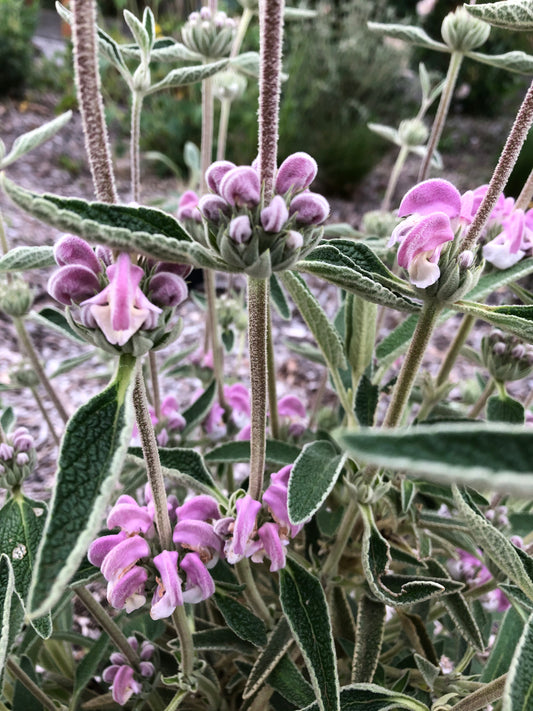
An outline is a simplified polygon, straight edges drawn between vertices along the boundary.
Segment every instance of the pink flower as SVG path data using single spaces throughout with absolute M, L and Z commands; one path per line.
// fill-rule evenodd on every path
M 289 212 L 291 216 L 295 215 L 297 224 L 304 225 L 318 225 L 325 221 L 329 215 L 330 209 L 328 201 L 321 194 L 310 192 L 305 192 L 297 195 L 293 198 L 289 206 Z
M 223 177 L 231 170 L 237 166 L 229 161 L 216 161 L 209 166 L 205 174 L 205 179 L 209 189 L 215 193 L 220 194 L 220 184 Z
M 212 568 L 217 563 L 222 551 L 222 541 L 215 532 L 212 525 L 204 521 L 191 519 L 179 520 L 174 529 L 173 542 L 179 544 L 183 548 L 197 553 L 202 561 L 208 568 Z
M 146 506 L 141 506 L 130 495 L 121 495 L 109 513 L 107 520 L 107 525 L 109 529 L 119 527 L 128 534 L 139 533 L 146 534 L 152 530 L 154 515 Z
M 290 216 L 284 199 L 279 195 L 275 195 L 268 206 L 262 209 L 260 217 L 261 219 L 261 223 L 265 231 L 275 233 L 280 232 Z
M 128 665 L 121 665 L 116 671 L 114 675 L 113 683 L 111 688 L 113 700 L 118 704 L 122 706 L 125 705 L 133 694 L 139 694 L 143 687 L 134 678 L 134 669 Z
M 261 502 L 254 500 L 248 493 L 244 497 L 237 499 L 236 504 L 237 513 L 233 527 L 233 537 L 226 543 L 225 552 L 225 556 L 229 563 L 233 564 L 250 554 L 249 548 L 253 542 L 252 540 L 256 532 L 256 522 L 257 516 L 261 508 Z
M 251 166 L 240 166 L 231 169 L 225 173 L 220 182 L 219 188 L 220 194 L 224 200 L 232 206 L 243 207 L 254 207 L 258 205 L 260 200 L 260 187 L 258 174 Z
M 178 205 L 177 212 L 177 216 L 178 220 L 193 220 L 197 222 L 201 222 L 201 215 L 198 209 L 199 196 L 194 191 L 188 190 L 181 195 Z
M 282 195 L 291 190 L 294 192 L 305 190 L 309 186 L 316 176 L 318 168 L 316 162 L 311 156 L 304 152 L 297 152 L 287 157 L 280 166 L 277 175 L 275 186 L 275 191 Z
M 281 538 L 278 524 L 266 521 L 259 529 L 257 533 L 261 544 L 261 548 L 255 551 L 251 558 L 255 562 L 262 562 L 264 556 L 268 557 L 271 562 L 270 568 L 270 572 L 275 572 L 285 567 L 286 561 L 286 546 L 289 540 Z
M 239 215 L 231 220 L 228 230 L 229 235 L 236 243 L 241 244 L 249 241 L 252 235 L 252 228 L 249 217 L 246 215 Z
M 533 245 L 533 224 L 528 224 L 528 215 L 523 210 L 519 209 L 513 211 L 510 215 L 502 220 L 502 231 L 492 240 L 483 246 L 483 257 L 499 269 L 506 269 L 518 262 Z M 528 211 L 533 217 L 533 210 Z
M 185 571 L 187 577 L 186 580 L 185 590 L 183 593 L 183 601 L 189 603 L 195 603 L 203 601 L 213 595 L 215 591 L 215 584 L 212 577 L 200 558 L 196 553 L 188 553 L 183 558 L 180 564 L 180 568 Z
M 178 560 L 178 552 L 165 550 L 158 555 L 154 557 L 153 561 L 158 571 L 160 576 L 157 580 L 158 585 L 152 601 L 150 615 L 152 619 L 162 619 L 171 616 L 177 606 L 183 605 L 183 600 L 181 586 L 181 580 L 179 579 L 177 566 Z

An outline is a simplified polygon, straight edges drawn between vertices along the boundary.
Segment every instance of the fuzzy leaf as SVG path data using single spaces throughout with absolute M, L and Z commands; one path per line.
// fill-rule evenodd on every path
M 151 41 L 149 33 L 140 20 L 132 13 L 129 10 L 125 9 L 123 15 L 125 21 L 140 49 L 142 54 L 146 60 L 149 60 L 149 56 L 151 47 Z
M 429 711 L 428 707 L 421 702 L 402 693 L 369 683 L 360 683 L 342 687 L 340 691 L 340 702 L 342 711 L 396 711 L 401 708 L 410 711 Z M 315 702 L 300 711 L 320 711 L 319 703 Z
M 530 429 L 492 424 L 446 424 L 387 430 L 368 429 L 359 431 L 339 430 L 338 441 L 348 452 L 366 462 L 387 467 L 395 471 L 400 470 L 419 474 L 428 480 L 446 484 L 456 481 L 471 486 L 487 487 L 507 493 L 514 492 L 521 496 L 533 494 L 533 433 Z
M 487 684 L 508 671 L 519 639 L 524 628 L 524 620 L 518 612 L 513 608 L 509 608 L 506 612 L 500 625 L 496 639 L 486 663 L 481 674 L 480 681 Z
M 9 251 L 0 258 L 0 272 L 26 271 L 32 269 L 48 267 L 56 264 L 53 252 L 53 247 L 49 246 L 38 246 L 34 247 L 17 247 Z
M 302 8 L 288 7 L 284 7 L 284 20 L 288 20 L 309 19 L 315 18 L 318 14 L 316 10 Z
M 281 658 L 267 678 L 267 684 L 284 697 L 290 703 L 300 708 L 313 702 L 314 696 L 313 687 L 303 678 L 302 673 L 287 654 Z
M 272 274 L 270 278 L 270 294 L 272 302 L 280 316 L 285 320 L 290 320 L 292 314 L 290 306 L 282 290 L 276 275 Z
M 132 356 L 121 356 L 116 377 L 106 389 L 80 408 L 68 422 L 59 455 L 58 468 L 48 516 L 36 558 L 34 575 L 29 596 L 30 616 L 37 617 L 48 611 L 59 599 L 70 579 L 75 573 L 90 543 L 99 531 L 104 512 L 118 479 L 133 427 L 133 415 L 131 399 L 136 363 Z
M 264 647 L 267 642 L 266 630 L 263 621 L 243 605 L 230 595 L 217 591 L 214 595 L 214 601 L 225 620 L 229 628 L 242 639 L 251 643 L 258 647 Z
M 243 699 L 247 699 L 253 696 L 262 685 L 288 649 L 293 641 L 290 629 L 287 620 L 282 616 L 268 639 L 266 646 L 257 659 L 252 669 L 245 686 L 243 693 Z
M 452 305 L 454 309 L 477 317 L 528 342 L 533 343 L 533 305 L 498 306 L 492 306 L 477 304 L 471 302 L 459 301 Z
M 386 140 L 390 141 L 396 145 L 401 145 L 401 141 L 397 130 L 389 126 L 380 124 L 372 123 L 368 123 L 367 125 L 370 130 Z
M 258 649 L 252 644 L 244 640 L 227 627 L 217 627 L 200 631 L 193 634 L 194 648 L 198 651 L 221 651 L 225 652 L 229 651 L 247 655 L 255 655 Z
M 533 697 L 533 613 L 526 623 L 508 672 L 503 695 L 502 711 L 530 711 Z
M 466 9 L 474 16 L 485 21 L 494 26 L 507 29 L 524 31 L 533 30 L 533 6 L 530 0 L 506 0 L 489 4 L 469 5 L 465 5 Z
M 318 579 L 294 561 L 289 559 L 285 568 L 280 571 L 280 596 L 281 606 L 306 663 L 317 700 L 317 708 L 321 711 L 340 711 L 339 686 L 335 653 L 328 607 L 323 589 Z
M 107 655 L 110 645 L 110 641 L 107 633 L 101 633 L 95 643 L 80 661 L 76 665 L 74 687 L 72 693 L 71 705 L 74 709 L 77 705 L 77 701 L 84 690 L 91 681 L 94 676 L 96 675 L 101 662 Z
M 0 161 L 0 170 L 2 170 L 22 156 L 50 139 L 66 125 L 72 116 L 72 111 L 68 111 L 39 127 L 24 134 L 15 139 L 10 152 Z
M 216 395 L 216 382 L 213 380 L 209 386 L 205 390 L 183 413 L 186 424 L 183 434 L 189 433 L 192 429 L 206 418 L 212 408 Z
M 364 594 L 358 602 L 356 634 L 351 679 L 353 683 L 362 683 L 371 682 L 375 672 L 380 657 L 385 623 L 386 607 L 382 601 L 377 601 Z
M 487 420 L 493 422 L 503 422 L 511 424 L 524 424 L 525 414 L 524 406 L 518 401 L 508 396 L 503 397 L 497 396 L 492 396 L 487 403 Z
M 518 280 L 532 273 L 533 273 L 533 258 L 527 258 L 504 270 L 495 269 L 491 272 L 482 276 L 481 277 L 474 288 L 466 295 L 465 299 L 469 301 L 480 301 L 500 287 Z
M 32 320 L 44 326 L 48 329 L 50 328 L 73 341 L 80 343 L 85 343 L 78 334 L 74 332 L 63 313 L 53 308 L 48 307 L 39 312 L 31 311 L 30 316 Z
M 375 413 L 377 407 L 379 396 L 379 388 L 371 382 L 371 380 L 364 373 L 359 383 L 356 394 L 355 403 L 355 412 L 360 425 L 365 427 L 373 425 Z
M 225 59 L 216 62 L 188 67 L 183 67 L 172 70 L 160 81 L 150 87 L 146 93 L 149 95 L 163 89 L 180 87 L 198 82 L 210 77 L 227 67 L 229 60 Z
M 484 64 L 524 75 L 533 75 L 533 56 L 521 51 L 512 51 L 507 53 L 498 55 L 490 55 L 478 52 L 470 52 L 467 56 Z
M 259 53 L 250 51 L 238 55 L 231 59 L 230 65 L 235 68 L 244 75 L 254 79 L 259 79 L 260 63 Z
M 449 53 L 450 49 L 444 44 L 434 40 L 422 29 L 416 26 L 396 24 L 388 24 L 372 22 L 368 22 L 368 28 L 372 31 L 382 36 L 386 36 L 402 40 L 408 43 L 434 50 Z
M 150 55 L 151 61 L 156 62 L 172 62 L 189 61 L 200 62 L 202 58 L 199 54 L 192 51 L 182 44 L 171 38 L 160 38 L 155 42 Z M 140 59 L 140 51 L 137 45 L 120 45 L 120 53 L 127 59 Z
M 342 470 L 346 457 L 338 454 L 334 446 L 328 440 L 307 443 L 294 463 L 289 480 L 288 493 L 288 504 L 289 520 L 294 524 L 301 524 L 308 520 L 320 507 L 334 486 Z
M 15 587 L 15 577 L 10 557 L 3 553 L 0 557 L 0 682 L 1 684 L 7 657 L 23 624 L 24 618 L 24 608 Z
M 245 462 L 249 462 L 250 458 L 250 441 L 236 441 L 222 444 L 217 446 L 207 453 L 204 458 L 206 462 L 218 463 Z M 285 442 L 274 440 L 267 440 L 266 445 L 266 460 L 271 463 L 285 465 L 293 463 L 301 452 L 300 448 Z
M 414 333 L 418 319 L 418 315 L 412 315 L 403 321 L 379 343 L 376 350 L 376 354 L 379 359 L 383 359 L 402 350 L 406 343 L 408 343 Z
M 339 334 L 319 303 L 300 276 L 290 271 L 286 271 L 281 274 L 280 278 L 310 329 L 331 368 L 342 368 L 346 366 L 343 344 Z

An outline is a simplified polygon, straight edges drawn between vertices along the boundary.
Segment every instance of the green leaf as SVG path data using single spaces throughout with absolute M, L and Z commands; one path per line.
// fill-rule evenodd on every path
M 473 315 L 528 342 L 533 342 L 533 305 L 499 306 L 490 306 L 463 301 L 459 301 L 453 304 L 453 309 L 465 313 Z
M 4 432 L 9 433 L 16 420 L 15 414 L 13 408 L 10 406 L 5 409 L 0 418 L 0 425 L 4 431 Z
M 192 51 L 182 44 L 171 38 L 162 38 L 155 41 L 150 57 L 152 62 L 169 62 L 192 61 L 198 62 L 202 59 L 201 55 Z M 140 59 L 140 49 L 135 45 L 120 45 L 120 53 L 127 59 Z
M 307 258 L 320 253 L 322 247 L 333 247 L 340 252 L 345 257 L 349 258 L 356 268 L 370 273 L 376 277 L 383 280 L 382 284 L 387 281 L 401 286 L 405 286 L 405 282 L 390 271 L 368 245 L 363 242 L 350 239 L 332 239 L 327 241 L 327 245 L 319 245 Z
M 401 145 L 401 139 L 400 141 L 398 130 L 386 125 L 379 124 L 373 123 L 368 123 L 367 125 L 370 130 L 386 140 L 390 141 L 396 145 Z
M 290 629 L 287 620 L 282 616 L 267 640 L 267 644 L 258 657 L 250 673 L 242 695 L 245 700 L 253 696 L 262 685 L 288 649 L 293 641 Z
M 30 691 L 18 680 L 16 680 L 13 694 L 12 711 L 43 711 L 43 707 L 40 701 L 36 699 Z M 39 687 L 39 682 L 32 662 L 30 658 L 26 656 L 22 656 L 19 663 L 21 670 Z
M 70 578 L 75 574 L 88 546 L 100 529 L 103 514 L 117 482 L 133 428 L 132 392 L 137 362 L 130 356 L 122 355 L 116 377 L 106 389 L 80 408 L 68 422 L 59 455 L 58 469 L 48 515 L 35 564 L 35 573 L 29 595 L 31 616 L 36 617 L 48 611 L 59 599 Z
M 355 683 L 371 682 L 375 672 L 380 657 L 385 623 L 386 607 L 382 601 L 377 601 L 364 594 L 358 602 L 356 633 L 351 680 Z
M 335 653 L 328 607 L 323 589 L 318 579 L 294 561 L 289 559 L 285 568 L 280 571 L 280 600 L 283 611 L 303 656 L 310 675 L 317 702 L 317 708 L 321 711 L 340 711 L 339 686 Z
M 533 8 L 531 0 L 506 0 L 489 4 L 469 5 L 465 5 L 466 9 L 474 16 L 483 20 L 494 26 L 506 29 L 526 31 L 533 29 Z
M 62 335 L 67 337 L 73 341 L 85 343 L 72 329 L 63 313 L 53 308 L 44 308 L 39 312 L 31 311 L 30 316 L 32 320 L 44 326 L 48 329 L 51 328 Z
M 250 655 L 255 655 L 258 649 L 252 644 L 243 640 L 230 629 L 227 627 L 218 627 L 201 631 L 193 634 L 194 648 L 198 651 L 235 651 L 241 654 Z
M 291 316 L 291 311 L 290 306 L 282 290 L 276 275 L 272 274 L 270 278 L 270 293 L 271 299 L 279 315 L 285 320 L 290 320 Z
M 102 660 L 107 656 L 110 645 L 110 641 L 108 635 L 103 631 L 94 644 L 85 655 L 77 664 L 75 670 L 75 674 L 74 687 L 72 693 L 72 708 L 76 708 L 79 697 L 95 675 Z
M 449 53 L 450 50 L 448 46 L 434 40 L 422 29 L 416 26 L 396 24 L 389 24 L 372 22 L 368 22 L 368 27 L 371 31 L 383 36 L 391 37 L 395 39 L 399 39 L 412 44 L 434 50 Z
M 72 111 L 68 111 L 43 125 L 24 134 L 15 139 L 10 152 L 0 161 L 0 170 L 2 170 L 22 156 L 47 141 L 63 128 L 70 119 L 72 115 Z
M 151 41 L 148 32 L 141 21 L 125 8 L 123 15 L 125 21 L 139 47 L 144 58 L 148 63 L 151 47 Z
M 280 277 L 283 283 L 315 338 L 327 361 L 332 368 L 344 368 L 346 364 L 343 345 L 341 338 L 319 303 L 300 276 L 290 271 L 281 272 Z
M 230 64 L 231 67 L 235 68 L 245 76 L 255 79 L 259 79 L 260 63 L 259 53 L 251 51 L 242 53 L 231 59 Z
M 35 247 L 17 247 L 7 252 L 4 256 L 0 258 L 0 272 L 26 271 L 27 270 L 52 266 L 56 264 L 53 251 L 53 247 L 47 246 L 37 246 Z
M 524 424 L 525 416 L 524 406 L 518 401 L 508 396 L 503 397 L 497 396 L 492 396 L 487 403 L 487 420 L 493 422 L 503 422 L 511 424 Z
M 198 82 L 210 77 L 227 67 L 229 60 L 225 59 L 213 63 L 197 65 L 189 67 L 183 67 L 172 70 L 160 81 L 153 85 L 147 90 L 146 94 L 149 95 L 163 89 L 180 87 Z
M 284 10 L 284 20 L 288 20 L 309 19 L 315 18 L 319 13 L 315 10 L 303 8 L 285 7 Z
M 446 484 L 458 482 L 473 486 L 487 487 L 507 493 L 513 492 L 521 496 L 533 494 L 533 432 L 528 428 L 490 424 L 465 423 L 457 424 L 446 423 L 389 430 L 339 431 L 337 438 L 340 443 L 349 453 L 365 462 L 389 468 L 395 471 L 400 470 L 419 474 L 428 480 Z
M 214 601 L 225 620 L 229 628 L 242 639 L 251 643 L 257 647 L 264 647 L 267 642 L 266 629 L 263 621 L 233 597 L 218 590 L 214 595 Z
M 533 614 L 532 612 L 525 626 L 521 636 L 508 673 L 502 699 L 502 711 L 530 711 L 533 698 Z
M 206 462 L 216 463 L 249 462 L 250 458 L 250 441 L 236 441 L 222 444 L 214 448 L 209 452 L 206 453 L 204 458 Z M 266 445 L 266 460 L 271 463 L 285 465 L 293 463 L 299 455 L 302 450 L 298 447 L 288 443 L 276 440 L 267 440 Z
M 375 413 L 377 407 L 379 396 L 379 389 L 377 385 L 374 385 L 368 376 L 363 374 L 361 378 L 357 389 L 355 401 L 355 412 L 360 425 L 364 427 L 373 425 Z
M 95 355 L 91 352 L 87 352 L 80 355 L 65 359 L 59 366 L 50 376 L 51 379 L 63 374 L 70 372 L 89 360 Z
M 418 319 L 418 315 L 411 315 L 403 321 L 380 342 L 376 349 L 376 355 L 380 360 L 390 356 L 400 350 L 402 350 L 405 345 L 411 338 L 415 331 Z
M 517 642 L 521 635 L 524 628 L 524 621 L 519 613 L 512 606 L 506 612 L 500 625 L 496 639 L 486 663 L 481 674 L 480 681 L 485 684 L 490 682 L 504 674 L 508 671 L 516 648 Z
M 268 677 L 267 682 L 271 687 L 285 698 L 289 703 L 293 704 L 299 708 L 311 703 L 314 699 L 314 694 L 312 686 L 303 678 L 302 673 L 287 654 L 281 658 Z
M 92 243 L 101 244 L 120 251 L 138 252 L 157 260 L 190 263 L 200 267 L 217 268 L 224 265 L 205 248 L 194 242 L 173 217 L 157 209 L 83 201 L 75 198 L 64 198 L 53 195 L 40 195 L 22 188 L 3 176 L 2 181 L 5 192 L 19 207 L 40 220 L 66 232 L 77 234 Z
M 343 468 L 346 457 L 338 454 L 334 446 L 328 440 L 307 443 L 294 463 L 289 480 L 288 493 L 288 506 L 289 520 L 296 525 L 306 522 L 321 506 L 334 486 Z
M 466 55 L 486 65 L 492 66 L 525 75 L 529 75 L 533 74 L 533 56 L 521 51 L 513 51 L 499 55 L 490 55 L 478 52 L 471 52 Z
M 340 708 L 344 711 L 396 711 L 401 708 L 410 711 L 429 711 L 428 707 L 420 701 L 398 692 L 371 683 L 358 683 L 340 688 Z M 300 711 L 320 711 L 320 704 L 316 702 Z
M 533 272 L 533 258 L 527 258 L 504 270 L 495 269 L 491 272 L 482 276 L 479 280 L 476 285 L 465 297 L 468 301 L 480 301 L 500 287 L 518 280 L 528 275 Z
M 216 394 L 216 383 L 214 379 L 210 384 L 198 398 L 182 413 L 186 423 L 183 433 L 184 435 L 188 433 L 197 425 L 205 419 L 209 413 L 215 400 Z
M 5 554 L 0 554 L 0 683 L 1 683 L 7 657 L 23 624 L 24 618 L 24 608 L 15 587 L 15 577 L 10 557 Z

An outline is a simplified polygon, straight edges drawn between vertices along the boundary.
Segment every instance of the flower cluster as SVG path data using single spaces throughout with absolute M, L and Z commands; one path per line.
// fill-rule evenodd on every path
M 165 550 L 154 556 L 151 548 L 155 538 L 154 517 L 154 507 L 148 487 L 145 493 L 147 501 L 145 506 L 139 505 L 131 496 L 121 495 L 111 510 L 107 519 L 108 529 L 120 528 L 119 532 L 102 536 L 92 543 L 88 552 L 89 561 L 100 569 L 107 582 L 107 598 L 112 607 L 130 612 L 145 605 L 147 588 L 153 592 L 150 614 L 154 620 L 169 617 L 178 606 L 188 602 L 195 603 L 210 597 L 214 591 L 214 583 L 208 569 L 214 566 L 222 553 L 222 539 L 215 533 L 213 523 L 221 517 L 216 501 L 207 495 L 197 496 L 180 506 L 174 496 L 168 497 L 169 515 L 174 525 L 173 539 L 177 550 Z
M 168 395 L 161 401 L 159 417 L 157 416 L 154 408 L 149 405 L 149 412 L 151 421 L 156 433 L 156 438 L 159 446 L 166 447 L 173 435 L 182 432 L 186 425 L 185 419 L 180 412 L 179 404 L 177 398 L 172 395 Z M 134 426 L 131 438 L 138 442 L 138 432 L 137 425 Z
M 533 254 L 533 208 L 526 211 L 515 208 L 515 202 L 512 197 L 506 198 L 502 193 L 490 215 L 485 235 L 496 232 L 495 236 L 484 244 L 482 252 L 485 260 L 499 269 L 507 269 L 519 261 L 525 256 Z M 489 187 L 485 185 L 473 191 L 474 205 L 479 205 Z
M 483 337 L 481 344 L 481 353 L 483 362 L 495 380 L 502 383 L 521 379 L 526 377 L 530 374 L 533 367 L 533 347 L 520 341 L 516 336 L 505 334 L 496 328 L 487 336 Z
M 304 524 L 294 525 L 289 520 L 287 499 L 289 478 L 293 465 L 288 465 L 270 476 L 271 483 L 262 496 L 262 503 L 254 499 L 248 494 L 236 500 L 236 517 L 219 519 L 214 528 L 225 538 L 224 553 L 227 561 L 232 564 L 249 557 L 254 562 L 262 562 L 266 556 L 270 561 L 270 571 L 275 572 L 284 567 L 286 562 L 286 548 L 290 539 L 295 537 L 301 530 Z M 258 522 L 262 508 L 262 504 L 266 504 L 273 521 Z
M 224 397 L 226 402 L 231 409 L 230 420 L 231 424 L 240 429 L 236 439 L 249 439 L 249 424 L 251 408 L 249 390 L 241 383 L 236 383 L 231 385 L 224 385 Z M 224 413 L 224 409 L 217 401 L 212 407 L 204 423 L 205 431 L 214 438 L 225 435 L 227 429 L 223 419 Z
M 135 671 L 123 654 L 118 652 L 113 652 L 110 657 L 111 665 L 107 667 L 103 670 L 102 677 L 103 681 L 111 685 L 112 698 L 118 705 L 125 705 L 132 695 L 141 693 L 142 689 L 142 684 L 135 677 Z M 155 668 L 152 662 L 148 661 L 152 658 L 155 648 L 152 644 L 147 641 L 143 641 L 141 645 L 139 655 L 140 659 L 139 668 L 140 675 L 144 678 L 148 679 L 155 674 Z M 130 645 L 135 652 L 139 651 L 139 645 L 137 639 L 133 636 L 127 638 Z
M 473 587 L 477 587 L 491 580 L 492 576 L 489 570 L 481 561 L 482 555 L 480 550 L 477 556 L 458 548 L 457 553 L 457 558 L 449 560 L 447 566 L 450 573 L 456 579 L 464 581 Z M 480 600 L 484 608 L 493 612 L 495 611 L 502 612 L 506 610 L 511 606 L 505 594 L 500 589 L 496 588 L 482 596 Z M 514 543 L 519 542 L 515 536 Z
M 237 27 L 235 20 L 228 18 L 225 12 L 221 11 L 213 13 L 209 7 L 204 6 L 197 12 L 191 13 L 181 31 L 183 44 L 192 51 L 197 53 L 208 59 L 216 59 L 229 55 Z
M 26 427 L 19 427 L 4 442 L 0 442 L 0 486 L 7 488 L 17 487 L 32 472 L 35 465 L 36 458 L 34 446 L 34 439 Z
M 52 297 L 64 305 L 79 307 L 75 319 L 71 316 L 71 325 L 87 339 L 112 352 L 125 351 L 140 355 L 154 347 L 166 345 L 169 341 L 166 327 L 173 308 L 186 299 L 188 292 L 184 279 L 190 271 L 190 266 L 168 263 L 154 263 L 150 260 L 143 260 L 143 266 L 133 264 L 129 253 L 120 253 L 115 262 L 109 249 L 98 246 L 95 251 L 83 240 L 73 235 L 65 235 L 55 245 L 54 256 L 60 268 L 52 275 L 48 283 L 48 290 Z
M 187 193 L 182 196 L 178 210 L 182 218 L 195 219 L 193 210 L 198 209 L 208 225 L 208 244 L 227 264 L 230 271 L 241 270 L 257 278 L 267 278 L 272 272 L 289 268 L 301 256 L 309 251 L 321 237 L 322 233 L 320 226 L 329 215 L 329 204 L 322 195 L 310 191 L 309 186 L 316 176 L 317 166 L 313 158 L 306 153 L 300 152 L 291 155 L 282 163 L 277 173 L 273 196 L 268 205 L 262 205 L 262 191 L 257 166 L 237 166 L 229 161 L 216 161 L 206 171 L 206 182 L 211 192 L 201 197 L 195 205 L 193 194 Z

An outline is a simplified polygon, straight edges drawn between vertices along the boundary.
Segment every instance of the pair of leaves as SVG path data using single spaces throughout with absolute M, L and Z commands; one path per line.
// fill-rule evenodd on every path
M 506 29 L 526 31 L 533 29 L 533 7 L 530 0 L 507 0 L 488 4 L 466 5 L 465 6 L 469 13 L 476 17 L 485 21 L 494 26 Z

